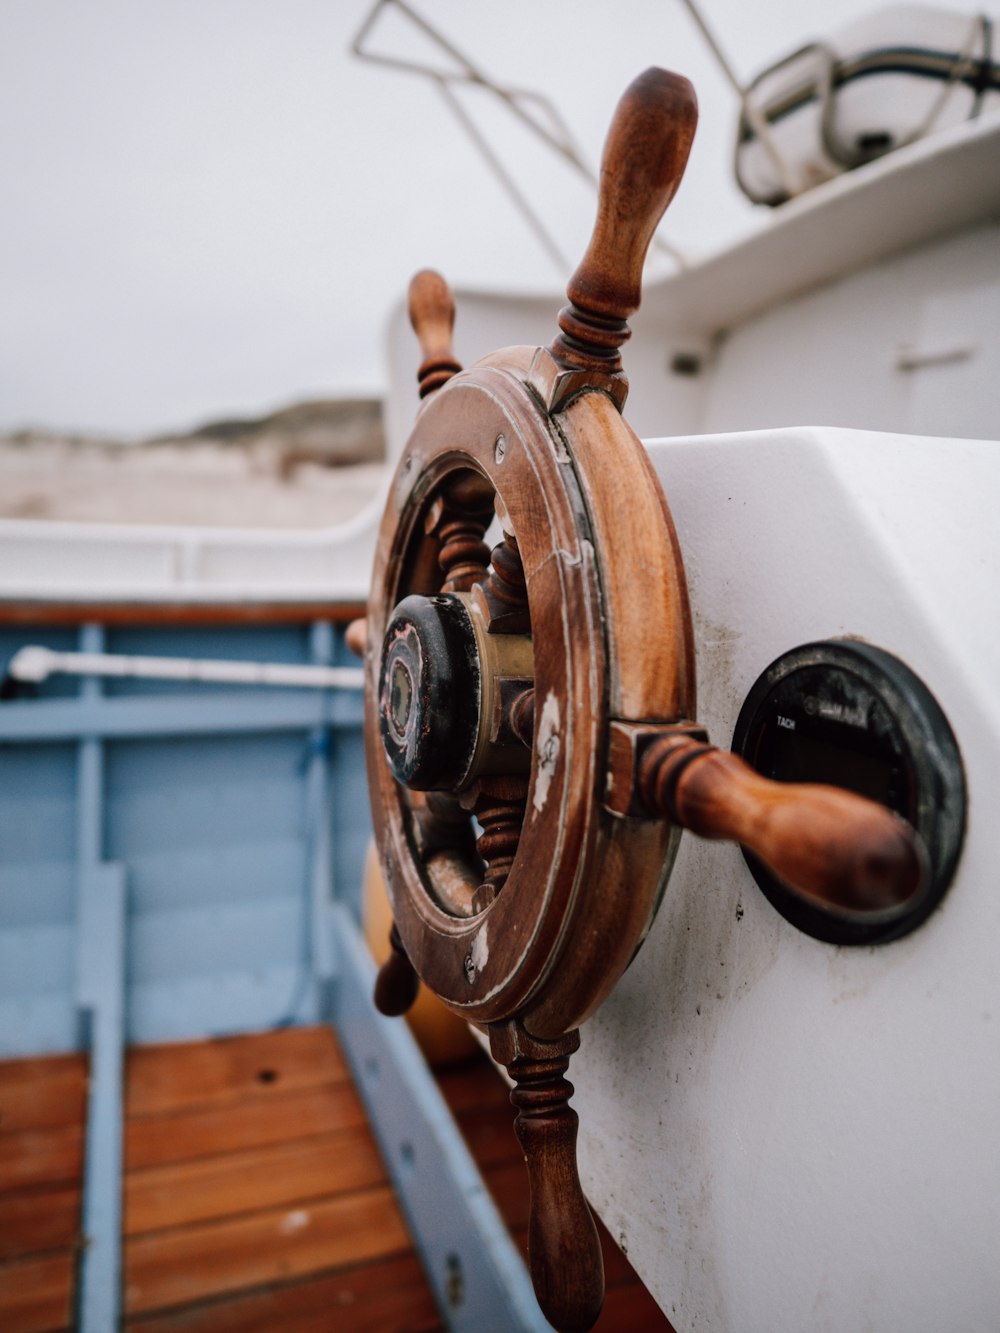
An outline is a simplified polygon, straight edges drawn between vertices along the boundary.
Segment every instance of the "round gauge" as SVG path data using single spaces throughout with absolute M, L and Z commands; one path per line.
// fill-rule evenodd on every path
M 880 649 L 852 640 L 834 640 L 799 646 L 776 659 L 755 682 L 740 712 L 732 746 L 761 775 L 780 781 L 824 783 L 845 788 L 882 803 L 907 820 L 921 837 L 929 859 L 927 889 L 898 914 L 844 912 L 820 906 L 786 885 L 750 853 L 743 851 L 751 872 L 772 905 L 796 927 L 821 940 L 839 944 L 870 945 L 896 939 L 917 927 L 940 902 L 954 875 L 964 835 L 966 803 L 964 774 L 957 743 L 941 708 L 920 679 L 899 659 Z

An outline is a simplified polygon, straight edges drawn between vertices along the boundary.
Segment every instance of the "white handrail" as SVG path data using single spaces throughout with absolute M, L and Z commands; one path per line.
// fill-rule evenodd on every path
M 160 657 L 77 652 L 56 652 L 39 645 L 27 645 L 17 651 L 7 665 L 7 676 L 22 682 L 40 683 L 55 673 L 75 675 L 190 681 L 304 688 L 359 690 L 363 688 L 364 674 L 361 668 L 250 662 L 230 660 Z

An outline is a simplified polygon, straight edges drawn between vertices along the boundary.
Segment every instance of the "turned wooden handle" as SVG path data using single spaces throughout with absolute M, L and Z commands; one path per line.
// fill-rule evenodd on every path
M 390 932 L 390 952 L 377 973 L 374 990 L 374 1003 L 379 1012 L 390 1017 L 397 1017 L 407 1012 L 415 1002 L 419 989 L 419 977 L 412 965 L 394 922 Z
M 848 913 L 890 912 L 908 903 L 921 891 L 926 879 L 926 853 L 911 826 L 885 807 L 841 788 L 818 784 L 779 783 L 763 778 L 737 756 L 689 738 L 667 738 L 650 746 L 639 764 L 639 787 L 644 803 L 702 837 L 737 841 L 757 855 L 787 884 L 825 907 Z
M 530 1187 L 529 1268 L 535 1293 L 542 1312 L 558 1333 L 582 1333 L 594 1326 L 604 1301 L 604 1271 L 600 1239 L 580 1182 L 576 1157 L 578 1117 L 568 1104 L 574 1088 L 565 1077 L 571 1053 L 579 1047 L 579 1033 L 575 1029 L 553 1043 L 533 1039 L 516 1020 L 489 1026 L 493 1057 L 505 1064 L 514 1082 L 510 1101 L 519 1110 L 513 1126 L 524 1152 Z
M 626 321 L 640 307 L 643 267 L 647 251 L 658 224 L 681 182 L 697 123 L 697 102 L 693 87 L 685 77 L 652 67 L 631 83 L 619 103 L 606 140 L 602 160 L 597 218 L 588 248 L 566 291 L 571 304 L 559 316 L 560 335 L 551 348 L 557 360 L 572 360 L 583 351 L 599 358 L 617 358 L 617 348 L 630 336 Z
M 345 644 L 351 652 L 360 658 L 364 658 L 367 640 L 367 617 L 362 617 L 349 622 L 345 634 Z
M 697 122 L 697 99 L 691 83 L 683 76 L 652 67 L 635 79 L 620 100 L 608 133 L 602 157 L 598 211 L 590 244 L 566 291 L 569 299 L 580 308 L 609 318 L 626 319 L 640 307 L 643 265 L 651 239 L 683 176 Z
M 438 388 L 462 368 L 455 358 L 452 338 L 455 316 L 455 304 L 451 290 L 444 278 L 435 271 L 427 269 L 417 273 L 411 281 L 408 297 L 408 305 L 410 320 L 419 342 L 423 359 L 418 372 L 419 391 L 422 398 Z
M 579 1180 L 576 1158 L 578 1117 L 572 1109 L 564 1106 L 561 1113 L 527 1119 L 522 1111 L 515 1121 L 515 1130 L 524 1152 L 530 1187 L 529 1264 L 533 1285 L 541 1310 L 560 1333 L 591 1328 L 599 1315 L 604 1299 L 603 1260 L 597 1231 Z

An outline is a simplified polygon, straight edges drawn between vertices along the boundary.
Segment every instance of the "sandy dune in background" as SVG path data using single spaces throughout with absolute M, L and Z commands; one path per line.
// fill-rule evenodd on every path
M 315 528 L 342 522 L 355 514 L 379 493 L 385 473 L 384 463 L 366 463 L 332 466 L 309 459 L 298 461 L 277 449 L 189 442 L 125 446 L 34 438 L 28 443 L 0 438 L 0 518 L 234 527 Z
M 185 432 L 134 442 L 32 428 L 0 435 L 0 518 L 86 522 L 269 528 L 319 528 L 342 522 L 356 514 L 379 493 L 385 472 L 381 400 L 370 397 L 303 400 L 256 417 L 217 419 Z

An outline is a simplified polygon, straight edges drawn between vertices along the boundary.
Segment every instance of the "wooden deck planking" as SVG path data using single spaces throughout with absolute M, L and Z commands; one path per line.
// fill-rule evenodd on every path
M 260 1210 L 369 1188 L 386 1183 L 386 1173 L 368 1128 L 360 1126 L 337 1132 L 167 1165 L 128 1171 L 125 1182 L 124 1231 L 127 1236 L 228 1216 L 235 1212 Z
M 281 1097 L 287 1092 L 338 1083 L 350 1084 L 350 1076 L 342 1053 L 330 1029 L 324 1026 L 285 1029 L 195 1042 L 159 1044 L 130 1048 L 125 1064 L 126 1102 L 130 1118 L 243 1101 L 248 1097 Z
M 65 1251 L 0 1266 L 0 1328 L 5 1333 L 52 1333 L 69 1329 L 71 1325 L 76 1256 Z
M 126 1068 L 124 1227 L 125 1308 L 127 1333 L 341 1333 L 443 1333 L 443 1327 L 335 1038 L 327 1028 L 319 1027 L 130 1050 Z M 55 1061 L 16 1061 L 0 1067 L 0 1330 L 4 1333 L 47 1333 L 70 1328 L 78 1242 L 85 1064 L 81 1057 L 56 1057 Z M 527 1182 L 506 1085 L 485 1057 L 476 1056 L 441 1073 L 440 1084 L 515 1241 L 525 1249 L 528 1215 Z M 602 1226 L 608 1296 L 596 1333 L 669 1332 L 670 1327 Z M 37 1088 L 38 1121 L 31 1117 Z
M 345 1329 L 387 1333 L 390 1329 L 439 1330 L 440 1320 L 341 1052 L 330 1029 L 321 1026 L 130 1051 L 126 1073 L 125 1308 L 128 1329 Z
M 70 1327 L 77 1258 L 80 1241 L 80 1213 L 86 1085 L 86 1059 L 78 1054 L 7 1061 L 0 1063 L 0 1329 L 5 1333 L 48 1333 Z
M 54 1250 L 75 1248 L 79 1240 L 80 1224 L 81 1190 L 77 1186 L 52 1189 L 35 1189 L 11 1191 L 0 1194 L 0 1263 L 13 1259 Z
M 362 1128 L 366 1123 L 364 1110 L 355 1089 L 350 1084 L 334 1084 L 272 1097 L 249 1097 L 234 1110 L 231 1106 L 187 1109 L 174 1115 L 152 1115 L 127 1119 L 125 1127 L 125 1167 L 130 1170 L 286 1142 L 293 1128 L 298 1137 L 335 1133 L 348 1128 Z
M 352 1333 L 444 1333 L 444 1328 L 419 1263 L 413 1254 L 276 1287 L 186 1310 L 130 1319 L 128 1333 Z
M 43 1185 L 54 1185 L 78 1182 L 82 1174 L 84 1134 L 82 1120 L 79 1124 L 52 1126 L 35 1131 L 25 1130 L 6 1134 L 0 1131 L 0 1191 Z
M 210 1223 L 194 1223 L 127 1239 L 125 1246 L 125 1315 L 186 1304 L 273 1283 L 411 1253 L 414 1249 L 391 1188 L 385 1186 L 332 1199 L 313 1199 L 298 1205 L 239 1215 Z
M 0 1134 L 12 1132 L 81 1123 L 84 1115 L 87 1089 L 86 1059 L 81 1055 L 70 1054 L 36 1058 L 12 1059 L 0 1063 Z

